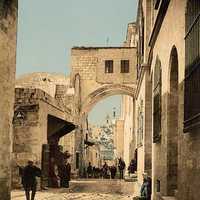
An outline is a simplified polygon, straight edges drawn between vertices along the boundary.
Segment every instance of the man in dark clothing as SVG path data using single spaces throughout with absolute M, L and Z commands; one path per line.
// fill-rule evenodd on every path
M 88 178 L 92 178 L 93 170 L 93 166 L 92 168 L 91 162 L 89 162 L 89 166 L 87 168 L 87 172 Z
M 129 176 L 131 176 L 129 175 L 135 173 L 136 169 L 136 161 L 133 159 L 132 159 L 128 168 Z
M 70 163 L 66 160 L 66 162 L 64 166 L 63 173 L 63 179 L 61 179 L 61 187 L 69 188 L 69 182 L 71 178 L 71 167 Z
M 124 170 L 126 165 L 125 164 L 125 163 L 121 157 L 119 160 L 118 168 L 119 168 L 120 175 L 120 179 L 123 179 L 124 177 Z
M 143 175 L 143 183 L 141 187 L 140 194 L 141 192 L 141 197 L 145 200 L 151 200 L 151 179 L 145 172 Z
M 113 179 L 114 179 L 116 174 L 117 169 L 116 169 L 115 165 L 113 165 L 110 167 L 111 177 Z
M 28 161 L 28 164 L 23 170 L 22 182 L 25 192 L 26 196 L 26 200 L 30 200 L 30 191 L 32 191 L 31 198 L 31 200 L 34 200 L 36 192 L 37 184 L 36 176 L 37 177 L 41 177 L 41 170 L 37 167 L 34 165 L 33 161 Z
M 109 168 L 106 162 L 105 162 L 102 169 L 103 171 L 102 170 L 103 174 L 103 178 L 108 178 L 108 170 Z

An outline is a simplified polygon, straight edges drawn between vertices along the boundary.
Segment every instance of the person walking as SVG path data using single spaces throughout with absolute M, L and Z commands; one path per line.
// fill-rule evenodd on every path
M 124 170 L 126 165 L 125 164 L 125 163 L 121 157 L 119 160 L 118 168 L 120 173 L 120 179 L 123 179 L 124 177 Z
M 41 177 L 41 172 L 40 168 L 39 168 L 35 166 L 33 161 L 29 160 L 27 166 L 25 166 L 23 170 L 22 183 L 24 190 L 25 190 L 26 200 L 30 200 L 30 193 L 32 190 L 31 196 L 31 200 L 34 200 L 35 198 L 36 191 L 37 187 L 37 182 L 36 177 Z

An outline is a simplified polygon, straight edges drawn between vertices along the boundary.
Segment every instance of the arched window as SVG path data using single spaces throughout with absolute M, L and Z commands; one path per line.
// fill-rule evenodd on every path
M 153 142 L 155 143 L 160 141 L 161 137 L 161 63 L 159 59 L 157 59 L 154 74 L 154 81 L 153 98 Z
M 186 63 L 185 72 L 185 97 L 184 108 L 185 106 L 184 115 L 184 131 L 186 132 L 198 126 L 198 125 L 200 121 L 200 27 L 200 1 L 198 0 L 188 0 L 186 12 L 186 28 L 185 45 L 186 51 L 185 59 Z

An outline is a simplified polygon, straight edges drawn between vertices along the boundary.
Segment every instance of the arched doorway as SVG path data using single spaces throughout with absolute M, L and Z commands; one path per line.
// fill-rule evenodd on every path
M 169 73 L 170 79 L 169 78 L 170 83 L 169 87 L 168 106 L 168 131 L 167 140 L 168 140 L 167 147 L 168 151 L 167 154 L 167 161 L 168 159 L 167 168 L 168 172 L 167 173 L 167 191 L 168 195 L 173 196 L 175 191 L 177 188 L 177 181 L 178 161 L 178 56 L 176 47 L 173 47 L 170 58 L 170 75 Z

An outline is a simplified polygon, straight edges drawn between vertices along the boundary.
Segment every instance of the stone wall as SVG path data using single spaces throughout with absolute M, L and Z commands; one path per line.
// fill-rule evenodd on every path
M 172 194 L 169 192 L 170 182 L 169 175 L 174 172 L 169 170 L 171 160 L 170 156 L 173 156 L 176 150 L 174 146 L 175 141 L 178 140 L 178 189 L 178 195 L 175 190 L 173 195 L 176 195 L 179 200 L 188 200 L 192 199 L 195 200 L 199 199 L 199 193 L 195 188 L 199 188 L 199 175 L 197 172 L 199 169 L 198 161 L 200 144 L 198 144 L 199 138 L 198 133 L 199 129 L 192 133 L 183 134 L 184 94 L 184 89 L 183 85 L 185 69 L 185 16 L 186 0 L 174 0 L 169 3 L 166 15 L 164 19 L 154 46 L 153 49 L 153 56 L 151 68 L 152 78 L 154 75 L 154 69 L 157 57 L 160 59 L 162 71 L 162 116 L 161 141 L 153 144 L 153 185 L 154 199 L 156 199 L 158 180 L 160 183 L 160 194 L 163 196 L 168 196 Z M 169 97 L 170 91 L 170 72 L 171 68 L 170 61 L 170 56 L 174 46 L 177 50 L 178 54 L 178 82 L 179 86 L 178 113 L 175 108 L 173 114 L 168 111 L 174 106 L 170 105 Z M 171 128 L 173 124 L 170 121 L 170 115 L 174 115 L 174 123 L 177 116 L 178 120 L 178 139 L 170 132 L 172 132 Z M 174 19 L 180 19 L 175 22 Z M 172 142 L 172 136 L 174 141 Z
M 18 166 L 25 166 L 28 160 L 31 159 L 41 168 L 42 166 L 42 157 L 43 145 L 48 144 L 47 137 L 48 139 L 48 123 L 49 125 L 48 116 L 50 115 L 63 120 L 73 123 L 73 116 L 65 112 L 64 108 L 59 106 L 57 100 L 50 96 L 50 95 L 39 89 L 17 88 L 15 90 L 15 112 L 13 122 L 13 149 L 12 172 L 12 184 L 13 188 L 20 187 L 20 183 L 19 170 Z M 67 138 L 63 137 L 64 142 L 70 137 L 66 136 Z M 68 150 L 71 152 L 71 149 Z
M 17 0 L 7 1 L 1 0 L 0 11 L 0 86 L 1 84 L 0 91 L 1 100 L 0 103 L 0 112 L 1 116 L 0 129 L 0 199 L 6 200 L 10 200 L 10 186 L 11 188 L 10 182 L 11 176 L 10 172 L 11 170 L 10 166 L 11 144 L 12 120 L 13 115 L 14 93 L 15 70 L 16 66 L 16 37 L 17 15 Z
M 135 158 L 134 157 L 135 146 L 134 144 L 132 147 L 133 142 L 135 144 L 134 131 L 134 118 L 133 120 L 134 114 L 134 109 L 135 107 L 133 97 L 127 96 L 127 95 L 122 97 L 121 110 L 122 112 L 121 117 L 124 121 L 124 128 L 123 132 L 124 136 L 124 153 L 123 158 L 127 166 L 130 164 L 131 159 Z
M 142 174 L 147 172 L 149 176 L 152 176 L 151 172 L 152 166 L 152 118 L 151 116 L 152 112 L 151 107 L 152 109 L 151 94 L 151 84 L 148 67 L 146 66 L 147 67 L 142 69 L 142 74 L 141 83 L 139 80 L 138 85 L 138 91 L 136 94 L 136 110 L 135 114 L 136 132 L 137 143 L 138 155 L 138 167 L 137 165 L 138 173 L 138 182 L 140 186 L 143 182 L 143 178 Z
M 114 142 L 114 146 L 116 149 L 116 155 L 118 159 L 119 157 L 123 158 L 124 152 L 124 120 L 119 119 L 117 120 L 116 121 L 114 129 L 114 138 L 115 136 Z

